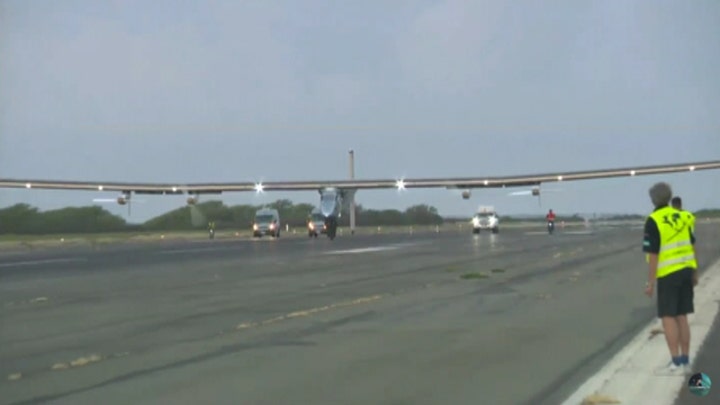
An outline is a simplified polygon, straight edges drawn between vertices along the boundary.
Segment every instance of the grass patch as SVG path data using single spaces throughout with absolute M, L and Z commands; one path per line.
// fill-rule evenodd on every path
M 497 269 L 492 269 L 491 272 L 494 273 L 504 273 L 505 271 L 506 270 L 499 268 L 495 268 Z
M 471 273 L 466 273 L 461 275 L 460 278 L 463 279 L 482 279 L 487 278 L 490 276 L 488 275 L 483 273 L 475 272 L 469 272 Z

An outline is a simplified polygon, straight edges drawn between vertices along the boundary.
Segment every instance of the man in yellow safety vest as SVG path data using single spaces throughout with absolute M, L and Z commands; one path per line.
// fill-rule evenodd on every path
M 657 284 L 657 315 L 661 319 L 667 344 L 673 361 L 656 372 L 663 374 L 679 375 L 690 373 L 689 356 L 690 333 L 687 315 L 694 312 L 694 287 L 698 281 L 697 264 L 693 242 L 694 238 L 689 218 L 684 213 L 669 205 L 672 195 L 670 184 L 662 182 L 650 187 L 649 194 L 655 209 L 648 217 L 645 224 L 643 250 L 647 254 L 648 268 L 648 281 L 645 287 L 645 293 L 651 297 Z

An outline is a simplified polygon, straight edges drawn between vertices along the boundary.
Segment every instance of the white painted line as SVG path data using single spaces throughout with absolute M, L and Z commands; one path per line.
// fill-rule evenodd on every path
M 27 266 L 49 264 L 55 263 L 78 262 L 83 262 L 88 260 L 85 258 L 60 258 L 58 259 L 49 259 L 41 260 L 25 261 L 5 263 L 1 263 L 0 267 L 12 267 Z
M 429 245 L 433 242 L 404 242 L 402 243 L 398 243 L 390 245 L 390 246 L 399 247 L 411 247 L 418 246 Z
M 670 362 L 670 355 L 664 337 L 661 333 L 649 341 L 650 331 L 659 326 L 659 320 L 655 319 L 649 324 L 622 350 L 616 355 L 595 375 L 588 380 L 573 394 L 562 405 L 580 405 L 585 397 L 594 394 L 608 395 L 626 404 L 635 404 L 672 405 L 682 389 L 686 387 L 688 376 L 678 376 L 668 377 L 654 375 L 654 369 Z M 692 366 L 698 353 L 706 339 L 719 308 L 716 302 L 720 296 L 720 260 L 718 260 L 704 273 L 695 289 L 695 313 L 689 316 L 691 334 L 690 359 Z
M 377 246 L 379 247 L 358 248 L 354 249 L 340 250 L 330 251 L 324 254 L 356 254 L 374 252 L 382 251 L 395 250 L 399 249 L 399 247 L 393 246 Z

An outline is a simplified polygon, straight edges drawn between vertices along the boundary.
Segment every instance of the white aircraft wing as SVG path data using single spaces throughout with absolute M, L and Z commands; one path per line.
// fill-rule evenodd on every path
M 308 181 L 213 183 L 148 183 L 77 181 L 0 178 L 0 188 L 54 189 L 59 190 L 115 191 L 124 193 L 149 194 L 219 194 L 225 192 L 264 191 L 298 191 L 319 190 L 330 187 L 349 190 L 408 188 L 452 188 L 462 189 L 536 186 L 542 183 L 651 175 L 720 169 L 720 161 L 701 162 L 593 170 L 520 175 L 499 177 L 485 176 L 458 178 L 423 178 L 363 180 Z

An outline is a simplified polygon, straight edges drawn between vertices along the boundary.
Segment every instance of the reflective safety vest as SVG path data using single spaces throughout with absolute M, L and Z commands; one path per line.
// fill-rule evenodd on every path
M 694 232 L 695 230 L 695 217 L 691 212 L 687 211 L 682 211 L 682 213 L 686 215 L 688 217 L 689 225 L 692 231 Z
M 669 206 L 654 211 L 650 216 L 655 222 L 659 231 L 660 237 L 660 250 L 658 256 L 658 264 L 656 276 L 658 278 L 666 276 L 674 272 L 687 268 L 697 269 L 697 265 L 689 231 L 692 220 L 683 212 Z

